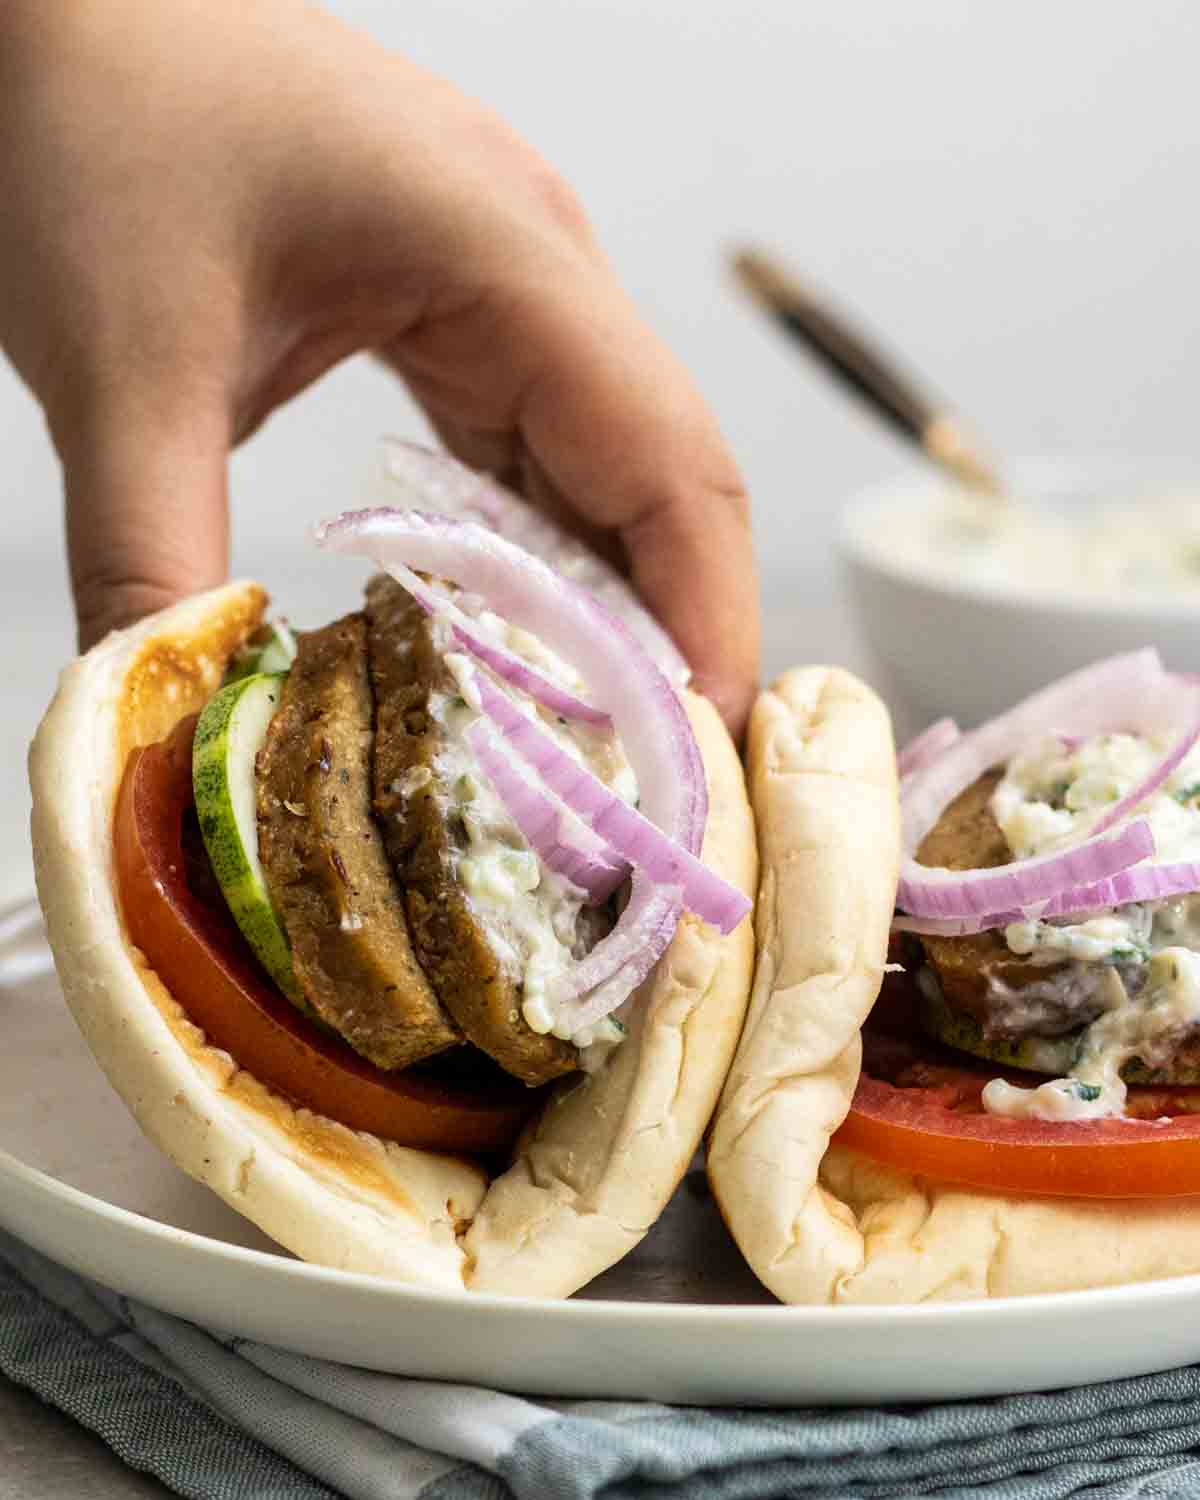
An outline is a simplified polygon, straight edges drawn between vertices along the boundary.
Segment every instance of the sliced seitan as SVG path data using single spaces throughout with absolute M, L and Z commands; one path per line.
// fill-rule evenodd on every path
M 952 938 L 923 937 L 919 940 L 937 977 L 947 1006 L 975 1018 L 985 1034 L 1003 1036 L 1007 1033 L 1003 989 L 997 990 L 993 981 L 1010 990 L 1040 984 L 1048 997 L 1044 982 L 1061 973 L 1067 964 L 1033 966 L 1010 951 L 1000 930 L 993 930 L 969 936 Z M 918 860 L 925 865 L 960 870 L 1001 866 L 1012 861 L 1012 852 L 988 805 L 1002 771 L 994 770 L 983 775 L 952 802 L 919 847 Z M 1035 1002 L 1028 1007 L 1019 1034 L 1055 1035 L 1097 1015 L 1102 1006 L 1084 1015 L 1076 1008 L 1061 1016 L 1039 1014 L 1048 1007 Z
M 367 586 L 368 658 L 376 702 L 375 787 L 374 809 L 405 897 L 409 925 L 419 957 L 443 1004 L 471 1042 L 493 1057 L 507 1072 L 531 1085 L 545 1082 L 578 1067 L 577 1050 L 567 1042 L 532 1031 L 521 1014 L 520 979 L 506 968 L 455 872 L 466 835 L 437 768 L 444 732 L 430 706 L 433 694 L 454 695 L 458 691 L 434 640 L 430 619 L 395 580 L 379 575 Z
M 302 637 L 257 765 L 260 856 L 273 902 L 287 930 L 298 981 L 313 1010 L 363 1056 L 383 1069 L 400 1069 L 462 1041 L 461 1034 L 443 1010 L 413 951 L 401 897 L 370 810 L 373 706 L 366 664 L 366 626 L 362 615 L 352 615 Z
M 944 1010 L 935 996 L 921 1007 L 925 1029 L 951 1046 L 1009 1066 L 1063 1074 L 1073 1062 L 1073 1040 L 1081 1027 L 1096 1019 L 1111 1004 L 1107 965 L 1069 961 L 1035 966 L 1010 951 L 999 929 L 960 938 L 923 937 L 918 940 L 939 983 Z M 1002 772 L 993 769 L 967 789 L 949 806 L 919 848 L 919 860 L 927 865 L 959 869 L 994 867 L 1010 862 L 1013 856 L 988 804 Z M 1200 1082 L 1200 1029 L 1194 1028 L 1179 1036 L 1167 1063 L 1149 1067 L 1136 1056 L 1119 1069 L 1127 1084 L 1192 1085 Z M 1135 990 L 1141 979 L 1127 972 L 1122 981 Z M 1040 1053 L 1028 1043 L 1051 1042 Z

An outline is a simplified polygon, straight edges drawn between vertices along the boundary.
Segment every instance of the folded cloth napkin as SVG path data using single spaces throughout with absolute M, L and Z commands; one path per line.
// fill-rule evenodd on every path
M 178 1494 L 201 1500 L 478 1500 L 673 1500 L 767 1500 L 771 1497 L 998 1497 L 1034 1500 L 1083 1495 L 1095 1500 L 1200 1496 L 1200 1366 L 1056 1393 L 908 1408 L 756 1411 L 520 1397 L 473 1387 L 388 1376 L 299 1356 L 185 1323 L 77 1277 L 0 1232 L 0 1371 L 94 1430 L 130 1465 L 151 1472 Z

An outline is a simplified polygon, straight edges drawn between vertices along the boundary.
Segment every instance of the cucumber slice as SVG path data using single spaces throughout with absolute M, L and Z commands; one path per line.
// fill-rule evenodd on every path
M 234 657 L 226 673 L 225 683 L 233 683 L 255 674 L 286 672 L 294 661 L 297 648 L 294 634 L 284 620 L 266 624 Z
M 256 810 L 255 759 L 280 700 L 284 673 L 259 673 L 227 683 L 206 705 L 197 724 L 193 752 L 193 783 L 198 821 L 213 872 L 237 925 L 270 976 L 291 1000 L 301 1001 L 286 933 L 270 901 L 258 853 Z

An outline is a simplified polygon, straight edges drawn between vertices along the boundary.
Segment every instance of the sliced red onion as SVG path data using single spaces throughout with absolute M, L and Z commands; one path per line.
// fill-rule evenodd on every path
M 535 787 L 514 767 L 498 735 L 488 722 L 478 718 L 465 730 L 465 738 L 483 774 L 487 777 L 512 820 L 543 864 L 573 884 L 590 904 L 598 904 L 606 900 L 629 873 L 629 864 L 613 854 L 566 809 Z
M 897 903 L 911 915 L 922 917 L 962 917 L 1006 910 L 1056 895 L 1064 889 L 1103 880 L 1154 852 L 1149 826 L 1136 822 L 1116 835 L 1095 834 L 1071 849 L 993 869 L 953 871 L 922 866 L 914 859 L 921 842 L 952 800 L 982 775 L 1051 731 L 1081 736 L 1123 728 L 1153 733 L 1179 723 L 1182 685 L 1164 670 L 1155 650 L 1149 649 L 1096 663 L 1031 696 L 1015 708 L 955 741 L 942 755 L 914 770 L 905 780 L 902 801 L 903 862 Z M 1197 717 L 1188 705 L 1187 718 Z
M 1178 691 L 1152 647 L 1141 651 L 1110 658 L 1076 672 L 1024 700 L 1014 708 L 962 736 L 944 754 L 909 776 L 902 812 L 902 842 L 907 852 L 913 853 L 949 803 L 980 776 L 1051 732 L 1085 736 L 1122 727 L 1153 731 L 1179 723 Z
M 1011 922 L 1021 920 L 1020 912 L 1010 912 L 985 915 L 944 918 L 915 917 L 898 910 L 892 919 L 891 932 L 934 937 L 951 938 L 974 935 L 1006 926 Z
M 571 756 L 484 675 L 476 673 L 475 683 L 482 709 L 524 760 L 533 767 L 548 787 L 619 855 L 661 887 L 678 889 L 685 907 L 727 935 L 752 908 L 748 897 L 713 872 L 684 847 L 664 835 L 656 826 L 612 791 L 585 766 Z
M 1109 808 L 1090 830 L 1092 836 L 1105 832 L 1114 826 L 1154 794 L 1187 755 L 1200 737 L 1200 721 L 1196 721 L 1190 729 L 1183 734 L 1170 751 L 1141 782 L 1135 785 L 1128 793 Z
M 391 562 L 388 570 L 426 612 L 443 618 L 449 623 L 457 643 L 488 666 L 498 675 L 554 712 L 568 718 L 608 728 L 612 725 L 611 715 L 581 699 L 542 674 L 521 658 L 483 636 L 474 621 L 459 608 L 454 601 L 428 584 L 404 564 Z
M 1029 920 L 1068 920 L 1077 922 L 1108 914 L 1115 908 L 1135 903 L 1162 900 L 1200 890 L 1200 863 L 1183 862 L 1163 865 L 1143 864 L 1126 869 L 1107 879 L 1066 890 L 1043 902 L 1031 903 L 1021 908 L 982 914 L 940 918 L 912 916 L 898 912 L 893 921 L 893 930 L 927 936 L 959 937 L 1005 927 L 1012 923 Z
M 961 732 L 956 722 L 950 718 L 943 718 L 934 723 L 908 743 L 897 755 L 897 770 L 901 778 L 905 777 L 936 759 L 961 737 Z
M 474 523 L 385 509 L 345 514 L 314 529 L 318 545 L 365 556 L 388 568 L 393 561 L 452 580 L 483 597 L 497 614 L 535 634 L 579 671 L 599 707 L 608 711 L 638 780 L 642 809 L 649 822 L 691 855 L 700 852 L 707 813 L 707 787 L 702 760 L 688 718 L 674 689 L 621 622 L 583 588 L 499 536 Z M 589 988 L 605 985 L 604 1006 L 611 1011 L 643 979 L 669 941 L 683 904 L 676 890 L 669 902 L 648 878 L 635 872 L 630 900 L 614 928 L 585 959 L 563 974 L 560 988 L 577 1026 L 607 1013 L 586 1001 Z
M 551 979 L 547 986 L 547 998 L 553 1003 L 564 1003 L 574 1028 L 588 1027 L 617 1009 L 647 977 L 673 938 L 683 909 L 677 890 L 656 886 L 645 874 L 634 871 L 630 899 L 610 937 L 599 944 L 576 965 L 572 973 Z
M 1124 870 L 1106 880 L 1064 891 L 1050 901 L 1040 915 L 1045 918 L 1071 916 L 1083 913 L 1097 914 L 1112 907 L 1139 902 L 1159 900 L 1200 890 L 1200 863 L 1187 861 L 1158 864 L 1148 863 Z
M 489 476 L 478 473 L 444 453 L 399 439 L 384 439 L 384 470 L 402 488 L 407 504 L 468 520 L 479 520 L 505 538 L 551 565 L 557 572 L 589 590 L 625 625 L 672 683 L 681 687 L 690 680 L 691 670 L 668 634 L 644 607 L 627 579 L 568 532 Z
M 365 556 L 388 570 L 394 562 L 452 580 L 483 597 L 498 615 L 531 631 L 577 669 L 598 707 L 609 712 L 638 778 L 643 807 L 652 821 L 695 853 L 702 838 L 707 809 L 707 793 L 699 751 L 686 714 L 675 691 L 623 625 L 584 588 L 555 573 L 549 566 L 475 523 L 388 509 L 346 513 L 313 529 L 317 545 Z
M 1154 852 L 1154 841 L 1148 822 L 1139 820 L 1070 848 L 1000 866 L 962 871 L 925 867 L 912 860 L 906 860 L 897 893 L 897 905 L 913 916 L 954 917 L 1003 911 L 1051 898 L 1071 887 L 1094 883 L 1126 869 Z

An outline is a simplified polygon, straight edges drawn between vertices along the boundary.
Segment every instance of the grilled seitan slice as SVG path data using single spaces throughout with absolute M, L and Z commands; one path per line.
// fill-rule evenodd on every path
M 919 940 L 938 979 L 946 1006 L 974 1017 L 986 1035 L 1012 1036 L 1012 1029 L 1006 1029 L 1003 1003 L 989 983 L 993 978 L 1012 990 L 1055 978 L 1067 965 L 1033 966 L 1010 952 L 1001 931 L 994 930 L 957 938 L 923 937 Z M 1012 861 L 1012 852 L 988 805 L 1002 772 L 995 769 L 982 776 L 952 802 L 920 845 L 917 858 L 925 865 L 960 870 L 1001 866 Z M 1084 1023 L 1099 1013 L 1099 1006 L 1093 1013 L 1062 1016 L 1057 1023 L 1045 1016 L 1035 1034 L 1053 1035 Z M 1031 1028 L 1026 1024 L 1016 1034 L 1027 1034 Z
M 953 1047 L 1009 1066 L 1061 1076 L 1073 1065 L 1078 1031 L 1101 1014 L 1108 1004 L 1104 965 L 1067 962 L 1034 966 L 1010 952 L 1000 930 L 963 937 L 918 939 L 937 978 L 943 1000 L 926 996 L 920 1009 L 925 1030 Z M 988 806 L 1001 772 L 992 770 L 963 792 L 946 810 L 919 848 L 921 863 L 957 869 L 994 867 L 1010 862 L 1012 853 Z M 1180 1035 L 1167 1062 L 1150 1067 L 1137 1056 L 1119 1069 L 1125 1082 L 1141 1085 L 1193 1085 L 1200 1082 L 1200 1027 Z M 1007 991 L 1018 991 L 1016 1003 L 1006 997 Z M 1138 1114 L 1152 1106 L 1143 1101 Z
M 532 1031 L 522 1016 L 519 980 L 506 970 L 456 874 L 456 863 L 466 837 L 437 764 L 445 733 L 431 710 L 431 694 L 456 695 L 457 688 L 434 641 L 430 619 L 397 582 L 381 575 L 367 585 L 368 660 L 376 704 L 373 805 L 401 886 L 414 945 L 441 1001 L 469 1040 L 492 1057 L 510 1074 L 534 1086 L 576 1069 L 579 1054 L 568 1042 Z
M 311 1007 L 362 1056 L 383 1069 L 401 1069 L 462 1041 L 460 1032 L 443 1010 L 414 953 L 399 892 L 370 809 L 373 706 L 366 664 L 366 625 L 357 613 L 302 637 L 257 764 L 259 850 L 270 894 L 290 940 L 297 979 Z

